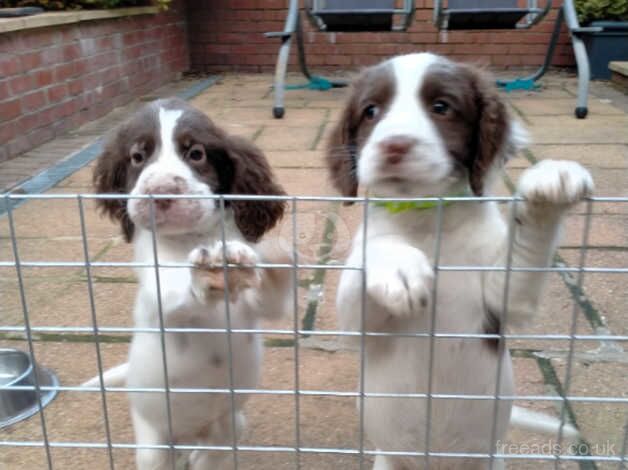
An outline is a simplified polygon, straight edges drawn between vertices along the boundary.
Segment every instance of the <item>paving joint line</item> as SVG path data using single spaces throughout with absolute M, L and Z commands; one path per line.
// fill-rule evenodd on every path
M 331 112 L 329 108 L 327 108 L 323 117 L 323 122 L 319 126 L 317 134 L 314 139 L 312 144 L 308 150 L 313 151 L 315 150 L 323 136 L 327 125 L 329 122 Z
M 528 118 L 520 108 L 514 104 L 513 100 L 509 99 L 508 102 L 517 115 L 528 125 L 532 125 L 532 121 Z
M 555 369 L 550 360 L 533 353 L 532 357 L 534 357 L 541 373 L 543 377 L 544 384 L 548 387 L 554 395 L 562 397 L 567 417 L 565 422 L 572 425 L 578 430 L 580 430 L 575 413 L 570 403 L 565 397 L 564 390 Z M 581 453 L 578 455 L 592 457 L 590 450 L 591 444 L 585 438 L 579 435 L 578 444 L 578 450 L 582 445 L 586 449 L 586 453 Z M 578 463 L 581 470 L 596 470 L 598 465 L 593 461 L 579 461 Z
M 302 330 L 313 330 L 320 298 L 322 294 L 324 281 L 327 270 L 321 269 L 315 271 L 309 282 L 308 291 L 308 302 L 305 314 L 302 320 Z M 321 265 L 328 263 L 331 259 L 330 255 L 333 248 L 332 238 L 336 228 L 336 222 L 340 205 L 337 201 L 330 204 L 330 210 L 326 215 L 325 225 L 323 230 L 322 239 L 317 255 L 317 263 Z M 304 334 L 303 337 L 306 338 L 310 336 Z M 332 214 L 337 217 L 331 217 Z

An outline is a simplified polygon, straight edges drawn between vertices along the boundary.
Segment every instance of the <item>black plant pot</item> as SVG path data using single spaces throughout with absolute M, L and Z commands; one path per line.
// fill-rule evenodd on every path
M 0 18 L 7 18 L 24 16 L 28 16 L 41 13 L 44 11 L 43 8 L 37 7 L 19 7 L 15 8 L 0 8 Z
M 598 26 L 605 29 L 601 32 L 587 34 L 583 36 L 591 67 L 591 79 L 611 79 L 611 72 L 608 67 L 609 62 L 614 61 L 624 61 L 628 60 L 628 21 L 596 21 L 587 26 Z

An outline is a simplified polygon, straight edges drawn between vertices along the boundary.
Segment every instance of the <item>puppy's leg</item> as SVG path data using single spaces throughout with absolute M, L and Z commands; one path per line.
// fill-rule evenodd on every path
M 395 470 L 394 466 L 385 455 L 376 455 L 374 463 L 373 470 Z
M 495 459 L 492 464 L 491 470 L 504 470 L 506 469 L 505 462 L 503 459 Z
M 527 199 L 523 202 L 517 202 L 514 227 L 515 232 L 512 253 L 512 267 L 549 267 L 557 245 L 561 219 L 569 208 L 593 192 L 593 184 L 590 174 L 576 162 L 544 160 L 524 172 L 519 182 L 517 193 Z M 542 286 L 545 281 L 545 274 L 537 272 L 512 272 L 510 276 L 508 307 L 508 322 L 514 324 L 520 324 L 531 318 L 536 312 Z M 506 275 L 502 272 L 492 272 L 487 274 L 485 281 L 485 298 L 490 312 L 501 313 Z M 508 248 L 508 240 L 505 236 L 496 266 L 506 266 Z
M 168 450 L 152 449 L 137 449 L 136 454 L 137 470 L 171 470 L 175 453 Z M 167 444 L 168 438 L 153 427 L 135 411 L 131 410 L 131 414 L 134 428 L 136 445 L 145 445 L 150 446 Z
M 375 331 L 391 317 L 401 318 L 419 314 L 426 311 L 430 302 L 433 277 L 432 265 L 420 250 L 408 245 L 398 238 L 387 237 L 385 238 L 369 240 L 367 245 L 366 296 L 365 327 L 367 331 Z M 362 272 L 358 270 L 343 270 L 338 290 L 337 307 L 340 316 L 339 320 L 341 328 L 355 331 L 360 331 L 362 313 Z M 351 266 L 360 267 L 363 259 L 361 247 L 358 242 L 346 263 Z
M 272 320 L 280 319 L 293 310 L 293 293 L 298 291 L 293 287 L 293 269 L 279 268 L 263 268 L 261 272 L 261 282 L 258 289 L 249 289 L 243 292 L 243 296 L 255 312 L 261 317 Z M 256 249 L 262 263 L 269 264 L 282 264 L 293 265 L 292 255 L 280 246 L 276 239 L 264 240 L 257 245 Z
M 202 451 L 198 450 L 191 453 L 189 464 L 190 462 L 189 470 L 220 470 L 233 468 L 233 456 L 232 451 Z M 231 413 L 227 413 L 210 426 L 206 437 L 200 441 L 200 445 L 215 446 L 230 446 L 233 444 L 232 421 Z M 237 411 L 235 416 L 236 434 L 236 440 L 240 437 L 245 426 L 246 421 L 244 416 L 241 412 Z

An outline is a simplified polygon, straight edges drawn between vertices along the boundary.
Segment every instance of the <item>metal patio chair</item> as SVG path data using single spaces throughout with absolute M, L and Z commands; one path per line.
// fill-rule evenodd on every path
M 323 32 L 342 32 L 405 31 L 411 22 L 414 12 L 414 0 L 403 0 L 403 8 L 396 8 L 397 0 L 307 0 L 305 7 L 307 15 L 314 27 Z M 279 37 L 281 41 L 275 72 L 273 114 L 275 118 L 282 118 L 285 113 L 284 100 L 286 84 L 285 80 L 292 38 L 296 37 L 300 69 L 309 82 L 307 86 L 314 89 L 324 89 L 347 86 L 348 82 L 340 80 L 329 80 L 322 77 L 313 76 L 308 70 L 302 30 L 299 0 L 290 0 L 284 31 L 266 33 L 266 37 Z
M 545 17 L 552 7 L 552 0 L 547 0 L 543 8 L 539 8 L 537 0 L 527 0 L 527 8 L 520 8 L 518 0 L 449 0 L 445 8 L 443 0 L 435 0 L 434 9 L 434 23 L 441 30 L 502 29 L 527 29 L 537 24 Z M 589 33 L 602 31 L 601 27 L 580 27 L 573 0 L 564 0 L 563 5 L 558 9 L 553 31 L 547 50 L 544 62 L 533 75 L 512 80 L 498 80 L 497 84 L 507 89 L 524 88 L 533 88 L 533 84 L 545 74 L 551 62 L 560 33 L 562 23 L 564 20 L 569 30 L 578 70 L 578 93 L 575 116 L 580 119 L 586 118 L 588 111 L 587 102 L 590 77 L 589 61 L 582 36 Z
M 526 8 L 519 7 L 520 2 L 516 0 L 449 0 L 446 8 L 442 0 L 434 0 L 434 21 L 438 28 L 442 30 L 498 29 L 526 29 L 530 28 L 542 20 L 551 9 L 552 1 L 547 1 L 544 8 L 539 8 L 537 0 L 528 0 Z

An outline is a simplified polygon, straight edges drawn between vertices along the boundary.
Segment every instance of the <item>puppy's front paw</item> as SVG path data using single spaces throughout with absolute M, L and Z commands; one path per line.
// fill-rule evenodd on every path
M 223 242 L 217 242 L 211 247 L 197 247 L 189 254 L 189 262 L 195 266 L 191 268 L 192 280 L 192 288 L 196 296 L 201 299 L 206 300 L 211 296 L 224 295 L 224 291 L 227 286 L 231 302 L 236 301 L 241 291 L 247 288 L 259 286 L 260 280 L 259 272 L 253 265 L 258 264 L 258 257 L 256 253 L 250 246 L 238 241 L 229 241 L 223 246 Z M 227 268 L 226 277 L 224 269 L 225 260 L 226 264 L 239 265 L 238 267 Z
M 543 160 L 524 172 L 519 183 L 519 194 L 526 198 L 527 202 L 535 206 L 558 206 L 558 208 L 566 208 L 578 202 L 592 194 L 594 186 L 592 178 L 588 171 L 576 162 L 560 160 Z
M 423 253 L 417 249 L 407 247 L 402 253 L 385 255 L 375 263 L 370 265 L 367 274 L 367 294 L 371 300 L 388 311 L 392 315 L 398 317 L 408 317 L 424 311 L 428 308 L 431 297 L 434 273 L 431 265 Z

